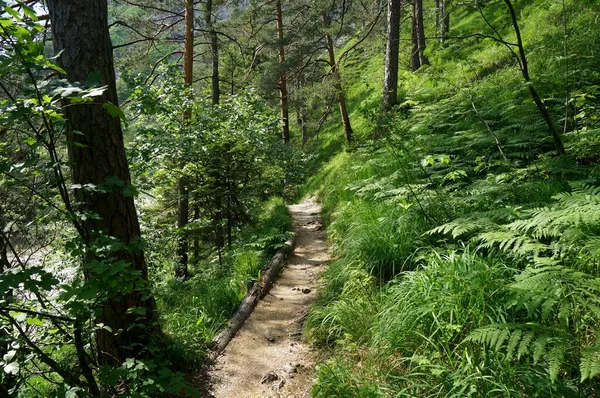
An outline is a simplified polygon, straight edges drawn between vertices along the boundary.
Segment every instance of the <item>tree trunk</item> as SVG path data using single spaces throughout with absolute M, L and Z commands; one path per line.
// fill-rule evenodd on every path
M 399 44 L 400 24 L 402 0 L 388 0 L 387 27 L 387 34 L 385 58 L 383 97 L 383 106 L 384 110 L 390 110 L 397 102 L 398 70 Z
M 289 143 L 290 139 L 289 124 L 288 94 L 287 87 L 287 80 L 285 72 L 283 69 L 285 61 L 285 50 L 283 42 L 284 37 L 283 30 L 283 22 L 281 0 L 276 0 L 276 14 L 277 26 L 278 48 L 279 63 L 281 68 L 278 85 L 280 92 L 281 116 L 283 124 L 282 129 L 282 139 L 285 144 Z
M 344 133 L 348 144 L 350 145 L 353 137 L 353 132 L 350 121 L 346 105 L 345 98 L 341 82 L 341 77 L 339 73 L 339 69 L 335 59 L 335 55 L 334 51 L 333 42 L 331 35 L 327 33 L 325 36 L 327 45 L 329 60 L 334 81 L 334 87 L 337 93 L 340 112 L 344 129 Z M 326 13 L 322 13 L 322 19 L 326 28 L 329 27 L 329 18 Z
M 555 127 L 549 112 L 531 81 L 528 68 L 528 64 L 520 31 L 515 10 L 510 0 L 504 0 L 509 10 L 513 27 L 514 28 L 517 40 L 517 45 L 519 53 L 516 57 L 523 77 L 526 83 L 531 96 L 542 118 L 547 125 L 551 136 L 552 136 L 557 150 L 559 154 L 564 155 L 566 152 L 561 138 Z
M 414 0 L 416 5 L 417 25 L 417 38 L 419 50 L 419 54 L 420 62 L 421 66 L 429 64 L 429 60 L 425 55 L 426 46 L 426 42 L 424 26 L 423 7 L 423 0 Z
M 8 259 L 8 242 L 4 238 L 4 234 L 0 234 L 0 273 L 4 272 L 10 267 L 10 263 Z M 0 204 L 0 232 L 3 232 L 6 225 L 4 217 L 4 209 Z
M 440 15 L 441 19 L 440 24 L 440 43 L 445 43 L 447 35 L 449 31 L 450 19 L 450 15 L 447 0 L 440 0 Z
M 428 59 L 425 57 L 424 52 L 426 47 L 425 43 L 425 39 L 423 15 L 423 9 L 422 0 L 413 0 L 412 7 L 412 41 L 413 47 L 411 59 L 411 70 L 414 71 L 418 70 L 421 66 L 429 63 Z
M 412 46 L 411 55 L 411 71 L 416 71 L 421 66 L 420 62 L 418 41 L 417 32 L 416 9 L 415 5 L 414 0 L 411 6 L 411 42 Z
M 3 232 L 6 225 L 6 221 L 4 217 L 4 209 L 2 205 L 0 205 L 0 274 L 6 272 L 10 267 L 10 263 L 8 259 L 8 243 L 5 239 Z M 9 391 L 14 387 L 16 381 L 14 376 L 9 374 L 5 374 L 5 378 L 0 386 L 0 396 L 10 397 Z M 11 341 L 10 331 L 5 328 L 0 328 L 0 340 Z M 8 344 L 0 344 L 0 356 L 4 356 L 8 351 Z M 0 298 L 6 300 L 12 295 L 12 290 L 8 290 L 0 295 Z M 5 198 L 0 198 L 0 199 L 5 200 Z
M 301 135 L 302 145 L 305 145 L 308 140 L 307 121 L 307 109 L 304 99 L 299 99 L 301 100 L 296 100 L 297 104 L 296 111 L 296 120 L 301 129 Z M 297 79 L 297 92 L 300 92 L 306 83 L 306 79 L 304 73 L 300 73 Z
M 217 35 L 212 22 L 212 10 L 213 0 L 207 0 L 206 2 L 205 19 L 206 25 L 209 32 L 211 51 L 212 69 L 211 82 L 212 104 L 219 104 L 220 100 L 219 73 L 219 66 L 218 43 Z
M 140 357 L 146 350 L 152 335 L 158 331 L 155 313 L 155 301 L 148 293 L 148 272 L 140 241 L 140 229 L 133 197 L 125 194 L 122 183 L 126 189 L 131 183 L 120 120 L 110 115 L 101 104 L 109 102 L 118 105 L 111 43 L 108 29 L 107 2 L 103 0 L 90 0 L 83 2 L 76 0 L 48 0 L 55 52 L 60 55 L 59 64 L 65 69 L 68 81 L 83 83 L 91 73 L 99 73 L 101 85 L 106 85 L 107 89 L 94 103 L 74 104 L 64 108 L 68 124 L 67 139 L 72 181 L 74 185 L 106 187 L 108 191 L 100 190 L 74 189 L 74 198 L 80 212 L 94 213 L 98 217 L 86 217 L 79 220 L 82 240 L 89 246 L 104 236 L 115 238 L 129 246 L 102 258 L 97 254 L 93 259 L 108 263 L 122 261 L 128 264 L 125 269 L 113 277 L 110 283 L 119 282 L 118 291 L 110 290 L 111 284 L 104 284 L 98 273 L 86 266 L 85 276 L 88 280 L 95 279 L 108 289 L 103 291 L 102 312 L 96 317 L 96 322 L 109 326 L 114 332 L 102 328 L 97 331 L 96 342 L 100 363 L 119 364 L 127 357 Z M 137 311 L 131 312 L 132 308 L 142 309 L 143 316 Z M 122 291 L 127 286 L 135 286 L 127 291 Z
M 182 231 L 188 223 L 189 219 L 189 196 L 187 179 L 181 176 L 178 180 L 178 201 L 177 224 L 178 231 L 176 255 L 177 255 L 177 262 L 175 268 L 175 276 L 178 277 L 184 278 L 188 277 L 188 261 L 189 257 L 188 252 L 188 234 Z
M 215 212 L 213 220 L 213 225 L 215 236 L 215 245 L 217 249 L 219 260 L 219 264 L 222 265 L 223 263 L 223 257 L 224 239 L 223 222 L 222 199 L 219 195 L 215 199 Z
M 198 265 L 200 257 L 200 232 L 196 226 L 193 241 L 193 264 Z M 193 209 L 193 220 L 198 222 L 200 218 L 200 209 L 199 205 L 195 202 Z
M 302 105 L 299 105 L 296 111 L 297 121 L 298 124 L 301 128 L 301 133 L 302 145 L 305 145 L 308 140 L 308 133 L 306 119 L 307 118 L 306 111 L 306 107 Z
M 227 245 L 229 250 L 231 250 L 232 246 L 232 237 L 233 219 L 233 215 L 231 207 L 231 201 L 228 196 L 227 218 Z
M 177 188 L 178 192 L 177 227 L 179 232 L 177 242 L 177 262 L 175 272 L 175 276 L 184 278 L 188 276 L 188 261 L 189 257 L 188 252 L 189 248 L 188 239 L 188 234 L 181 231 L 189 223 L 189 194 L 188 181 L 185 176 L 181 176 L 178 180 Z M 190 90 L 193 82 L 193 61 L 194 39 L 194 17 L 193 0 L 185 0 L 185 32 L 184 55 L 184 83 Z M 192 115 L 190 110 L 185 110 L 183 117 L 184 125 L 189 125 L 191 122 Z M 192 95 L 190 91 L 189 95 Z
M 440 31 L 440 22 L 441 20 L 440 16 L 441 8 L 440 10 L 441 3 L 440 5 L 441 0 L 434 0 L 434 4 L 435 22 L 435 30 L 436 36 L 439 35 Z

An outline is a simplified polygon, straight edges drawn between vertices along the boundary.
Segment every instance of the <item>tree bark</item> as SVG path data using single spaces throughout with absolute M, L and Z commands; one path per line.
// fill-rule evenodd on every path
M 439 0 L 441 5 L 440 10 L 440 43 L 444 44 L 446 40 L 450 25 L 450 14 L 448 8 L 447 0 Z
M 434 0 L 434 4 L 435 22 L 435 31 L 436 35 L 439 35 L 440 31 L 440 24 L 441 20 L 440 16 L 441 10 L 441 0 Z
M 211 82 L 211 96 L 213 104 L 219 104 L 220 100 L 219 62 L 217 33 L 214 28 L 212 20 L 212 12 L 213 0 L 206 0 L 205 19 L 206 25 L 209 32 L 211 51 L 211 63 L 212 67 Z
M 178 192 L 178 201 L 177 224 L 178 231 L 176 255 L 177 255 L 177 262 L 175 268 L 175 276 L 178 277 L 184 278 L 188 277 L 188 263 L 189 257 L 188 253 L 189 249 L 188 238 L 188 234 L 181 231 L 187 226 L 189 219 L 189 196 L 187 179 L 181 176 L 178 180 L 178 184 L 177 188 Z
M 412 7 L 412 41 L 413 47 L 411 59 L 411 70 L 414 71 L 418 70 L 421 66 L 430 63 L 424 53 L 426 47 L 425 40 L 422 0 L 413 0 Z
M 308 140 L 308 133 L 306 119 L 307 118 L 306 111 L 306 107 L 302 105 L 299 105 L 296 111 L 297 121 L 298 124 L 301 128 L 301 133 L 302 145 L 305 145 Z
M 307 107 L 304 100 L 297 100 L 296 115 L 296 120 L 301 129 L 301 135 L 302 145 L 305 145 L 308 140 L 307 117 Z M 306 79 L 302 71 L 297 78 L 297 92 L 300 92 L 306 83 Z
M 189 222 L 189 193 L 188 180 L 185 176 L 181 176 L 178 180 L 177 188 L 178 194 L 177 223 L 177 227 L 179 232 L 177 240 L 177 261 L 175 271 L 175 276 L 184 278 L 188 276 L 189 245 L 188 242 L 188 233 L 181 232 Z M 190 91 L 189 95 L 191 96 L 191 88 L 193 81 L 194 22 L 194 17 L 193 0 L 185 0 L 185 32 L 184 55 L 184 83 Z M 183 115 L 183 124 L 188 126 L 191 122 L 192 115 L 190 110 L 186 110 Z
M 283 26 L 283 21 L 281 0 L 276 0 L 276 14 L 277 26 L 278 48 L 278 54 L 281 71 L 280 72 L 278 85 L 280 92 L 281 116 L 283 124 L 282 129 L 282 139 L 285 144 L 289 143 L 290 139 L 289 124 L 289 112 L 288 101 L 287 80 L 285 72 L 283 69 L 285 61 L 285 48 L 283 42 L 284 37 Z
M 65 108 L 65 116 L 68 121 L 67 140 L 72 182 L 77 186 L 104 186 L 108 190 L 75 189 L 73 194 L 80 213 L 89 212 L 98 217 L 83 217 L 79 220 L 81 237 L 88 247 L 104 236 L 117 239 L 128 246 L 103 258 L 98 255 L 86 260 L 98 260 L 110 264 L 122 261 L 127 264 L 126 269 L 115 276 L 120 279 L 118 289 L 131 285 L 129 291 L 117 290 L 98 292 L 104 295 L 101 314 L 97 316 L 96 322 L 112 327 L 113 333 L 103 328 L 97 331 L 96 341 L 100 363 L 117 364 L 129 357 L 140 357 L 148 346 L 152 335 L 158 331 L 155 313 L 155 301 L 148 293 L 147 285 L 148 273 L 144 255 L 139 243 L 141 234 L 133 197 L 125 194 L 121 184 L 128 188 L 131 183 L 120 120 L 110 115 L 102 104 L 109 102 L 118 105 L 111 43 L 108 29 L 107 2 L 103 0 L 90 0 L 83 2 L 76 0 L 48 0 L 55 52 L 60 55 L 58 62 L 66 72 L 67 79 L 72 82 L 84 83 L 90 74 L 99 72 L 100 84 L 108 87 L 94 104 L 73 104 Z M 85 275 L 88 280 L 103 277 L 86 267 Z M 145 315 L 139 316 L 140 311 L 130 312 L 131 308 L 140 308 Z
M 8 243 L 5 239 L 5 235 L 2 233 L 6 225 L 5 215 L 3 206 L 0 203 L 0 274 L 6 272 L 10 267 L 10 263 L 8 259 Z M 3 382 L 0 386 L 0 396 L 10 397 L 9 391 L 14 387 L 16 381 L 13 375 L 6 374 Z M 0 328 L 0 339 L 10 341 L 11 337 L 9 331 L 5 328 Z M 8 344 L 0 344 L 0 356 L 4 356 L 8 351 Z M 10 290 L 3 293 L 0 298 L 7 300 L 12 295 L 12 291 Z M 5 198 L 0 197 L 0 200 L 5 200 Z
M 344 133 L 348 144 L 351 144 L 353 136 L 353 132 L 350 121 L 345 100 L 345 98 L 341 82 L 341 78 L 339 71 L 338 64 L 336 63 L 334 50 L 332 36 L 326 32 L 325 37 L 327 45 L 329 60 L 334 81 L 334 87 L 337 93 L 340 112 L 344 129 Z M 322 19 L 327 29 L 329 26 L 329 18 L 326 12 L 322 13 Z
M 0 272 L 1 273 L 5 272 L 10 266 L 10 263 L 8 259 L 8 242 L 6 242 L 4 238 L 4 234 L 0 233 Z M 6 223 L 4 217 L 4 209 L 2 205 L 0 205 L 0 232 L 4 230 Z
M 215 197 L 215 211 L 213 219 L 213 225 L 215 236 L 215 245 L 217 249 L 219 260 L 219 264 L 222 265 L 223 263 L 223 250 L 225 245 L 224 242 L 223 214 L 223 199 L 219 192 Z
M 411 7 L 411 42 L 412 46 L 411 55 L 411 71 L 416 71 L 421 66 L 420 62 L 418 40 L 417 33 L 416 8 L 413 0 Z
M 400 24 L 402 0 L 388 0 L 387 21 L 387 34 L 385 58 L 384 80 L 383 89 L 383 110 L 390 110 L 397 102 L 398 70 L 399 46 Z

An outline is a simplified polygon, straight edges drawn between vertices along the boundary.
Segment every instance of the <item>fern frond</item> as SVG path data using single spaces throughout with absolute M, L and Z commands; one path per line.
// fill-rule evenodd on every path
M 600 375 L 600 348 L 597 344 L 584 350 L 583 349 L 580 364 L 581 382 L 594 377 Z
M 534 364 L 538 364 L 546 352 L 546 346 L 548 343 L 550 338 L 546 335 L 542 335 L 534 340 L 531 347 Z
M 568 348 L 567 344 L 556 344 L 550 351 L 547 356 L 548 366 L 549 371 L 551 380 L 554 381 L 557 379 L 559 372 L 565 361 L 565 357 Z
M 523 336 L 523 331 L 522 329 L 518 329 L 514 331 L 510 337 L 507 347 L 507 357 L 512 358 Z
M 534 331 L 530 330 L 528 330 L 523 332 L 523 337 L 521 340 L 517 353 L 517 358 L 520 358 L 519 359 L 523 357 L 529 352 L 529 348 L 531 344 L 534 339 L 535 335 Z
M 494 231 L 479 233 L 476 238 L 477 240 L 481 241 L 480 247 L 487 248 L 497 247 L 504 251 L 513 253 L 519 255 L 535 255 L 547 250 L 548 246 L 540 242 L 513 231 L 501 229 Z
M 433 235 L 434 234 L 450 234 L 453 238 L 457 238 L 463 236 L 471 234 L 486 227 L 490 225 L 491 221 L 484 219 L 458 218 L 450 222 L 439 226 L 427 232 L 427 234 Z
M 570 348 L 568 335 L 554 328 L 550 328 L 534 323 L 519 324 L 511 323 L 493 324 L 475 330 L 469 334 L 465 340 L 479 343 L 488 347 L 498 354 L 506 346 L 507 357 L 512 358 L 516 354 L 519 359 L 528 356 L 532 358 L 534 364 L 545 362 L 552 380 L 557 378 L 561 368 L 565 366 L 566 356 Z

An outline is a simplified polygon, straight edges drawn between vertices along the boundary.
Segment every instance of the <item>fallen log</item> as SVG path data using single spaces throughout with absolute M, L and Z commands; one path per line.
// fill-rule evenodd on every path
M 221 354 L 255 308 L 259 300 L 263 298 L 269 291 L 272 284 L 281 270 L 284 263 L 288 257 L 293 251 L 296 239 L 292 237 L 285 242 L 283 247 L 273 256 L 266 267 L 262 271 L 260 280 L 255 282 L 233 316 L 222 331 L 217 335 L 209 345 L 211 348 L 208 357 L 209 361 L 214 361 Z

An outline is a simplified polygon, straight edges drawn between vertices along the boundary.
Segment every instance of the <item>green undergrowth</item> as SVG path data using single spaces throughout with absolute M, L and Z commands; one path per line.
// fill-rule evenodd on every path
M 355 61 L 345 71 L 353 116 L 362 115 L 359 123 L 361 143 L 355 151 L 339 153 L 308 180 L 303 190 L 317 194 L 322 202 L 327 231 L 336 258 L 322 275 L 324 288 L 307 320 L 306 337 L 330 357 L 317 368 L 313 397 L 595 397 L 600 389 L 600 182 L 598 150 L 600 146 L 600 102 L 597 97 L 600 78 L 591 48 L 600 35 L 597 9 L 589 2 L 564 2 L 569 21 L 569 54 L 564 58 L 563 3 L 558 2 L 516 2 L 534 84 L 563 134 L 567 155 L 560 157 L 507 48 L 476 36 L 448 42 L 445 48 L 433 43 L 428 51 L 432 65 L 415 72 L 400 72 L 400 104 L 389 114 L 381 114 L 377 98 L 366 92 L 379 85 L 360 78 L 361 72 L 372 73 L 381 60 Z M 487 29 L 479 14 L 463 4 L 454 13 L 453 35 L 464 36 Z M 488 19 L 508 41 L 515 38 L 502 2 L 491 2 L 484 10 Z M 565 111 L 565 72 L 569 77 L 568 107 Z
M 192 276 L 185 280 L 169 277 L 157 281 L 154 291 L 157 299 L 161 325 L 170 342 L 168 354 L 172 356 L 173 363 L 183 367 L 198 363 L 202 360 L 208 349 L 208 345 L 233 314 L 254 282 L 260 278 L 261 271 L 268 261 L 292 234 L 292 221 L 283 199 L 275 197 L 265 202 L 253 222 L 240 233 L 240 237 L 233 247 L 224 254 L 220 263 L 216 254 L 196 265 Z

